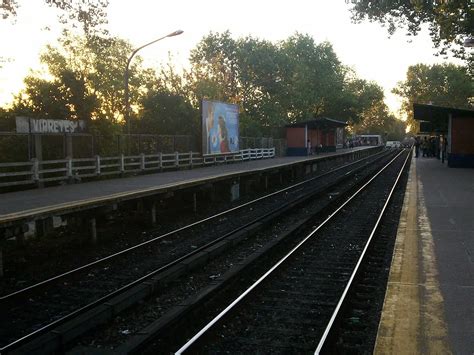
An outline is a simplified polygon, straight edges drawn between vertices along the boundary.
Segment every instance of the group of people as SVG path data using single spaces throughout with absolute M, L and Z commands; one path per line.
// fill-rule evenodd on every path
M 322 144 L 317 145 L 313 150 L 313 148 L 311 142 L 308 138 L 306 147 L 307 149 L 307 155 L 312 155 L 313 153 L 317 154 L 319 150 L 321 150 L 323 146 Z
M 439 153 L 444 153 L 446 148 L 447 143 L 445 137 L 443 142 L 435 137 L 426 137 L 421 138 L 417 136 L 414 143 L 415 149 L 415 155 L 417 159 L 420 154 L 420 149 L 423 157 L 439 157 Z

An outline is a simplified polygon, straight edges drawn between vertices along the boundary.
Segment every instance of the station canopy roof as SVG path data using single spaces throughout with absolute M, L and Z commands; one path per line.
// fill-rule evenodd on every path
M 325 129 L 330 128 L 343 127 L 348 125 L 348 123 L 343 121 L 336 120 L 324 117 L 320 117 L 318 118 L 306 121 L 298 122 L 293 124 L 289 124 L 284 127 L 293 127 L 295 128 L 308 126 L 306 127 L 316 129 L 319 128 Z
M 474 117 L 474 110 L 437 106 L 426 104 L 420 104 L 414 103 L 413 107 L 414 111 L 414 119 L 420 121 L 420 133 L 437 132 L 447 132 L 448 128 L 448 122 L 450 113 L 454 117 Z

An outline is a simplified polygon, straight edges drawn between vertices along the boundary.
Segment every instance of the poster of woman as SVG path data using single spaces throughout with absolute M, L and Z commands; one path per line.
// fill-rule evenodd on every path
M 230 152 L 228 135 L 228 131 L 226 126 L 225 119 L 221 116 L 219 116 L 218 121 L 218 127 L 220 146 L 220 152 L 222 153 L 226 153 Z
M 202 103 L 202 150 L 203 154 L 217 154 L 239 152 L 239 112 L 238 105 L 225 103 L 217 101 L 203 100 Z

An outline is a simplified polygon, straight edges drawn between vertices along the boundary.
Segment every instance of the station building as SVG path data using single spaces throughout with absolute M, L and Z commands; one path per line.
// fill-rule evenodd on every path
M 324 152 L 335 152 L 336 149 L 343 148 L 344 138 L 344 127 L 348 125 L 346 122 L 336 120 L 328 118 L 323 117 L 287 125 L 286 124 L 287 154 L 289 156 L 303 156 L 308 154 L 308 146 L 310 144 L 311 152 L 315 153 Z
M 438 106 L 414 103 L 414 119 L 420 121 L 420 134 L 425 134 L 435 136 L 442 154 L 446 153 L 447 162 L 449 167 L 467 167 L 474 168 L 474 110 Z

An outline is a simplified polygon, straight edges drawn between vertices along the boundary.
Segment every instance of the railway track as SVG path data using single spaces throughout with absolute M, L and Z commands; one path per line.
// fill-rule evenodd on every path
M 179 354 L 184 353 L 232 353 L 236 352 L 245 353 L 289 353 L 328 352 L 335 347 L 328 340 L 341 310 L 351 292 L 351 287 L 373 238 L 377 236 L 379 225 L 408 159 L 407 152 L 395 159 L 372 180 L 348 199 L 325 220 L 310 232 L 300 243 L 263 273 L 253 284 L 227 305 L 219 304 L 205 306 L 207 311 L 221 309 L 215 317 L 201 327 L 191 338 L 172 350 L 156 339 L 146 352 L 151 353 L 158 350 L 175 351 Z M 173 345 L 178 344 L 179 339 L 175 339 Z
M 321 195 L 338 184 L 350 180 L 377 160 L 387 158 L 383 153 L 342 167 L 222 213 L 158 237 L 149 241 L 58 276 L 20 290 L 1 296 L 2 311 L 11 322 L 8 329 L 2 328 L 2 338 L 10 341 L 0 349 L 2 353 L 24 349 L 42 349 L 46 352 L 61 349 L 81 332 L 75 328 L 65 333 L 65 328 L 69 328 L 81 317 L 90 327 L 80 326 L 83 332 L 94 325 L 105 322 L 130 304 L 150 295 L 156 287 L 215 256 L 227 247 L 243 238 L 254 228 L 315 196 Z M 59 345 L 56 339 L 49 340 L 54 332 L 63 334 Z M 147 281 L 149 286 L 143 286 Z

